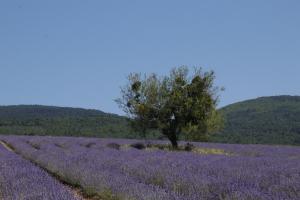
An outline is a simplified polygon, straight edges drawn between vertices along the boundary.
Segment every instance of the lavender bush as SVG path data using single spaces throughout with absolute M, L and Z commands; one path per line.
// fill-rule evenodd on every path
M 55 200 L 59 199 L 70 200 L 74 200 L 76 199 L 72 193 L 65 186 L 61 184 L 50 176 L 44 171 L 34 165 L 28 161 L 23 159 L 19 156 L 9 151 L 0 144 L 0 199 L 7 200 Z
M 153 148 L 148 148 L 140 150 L 129 146 L 141 141 L 133 140 L 55 137 L 41 137 L 7 136 L 0 138 L 14 147 L 20 154 L 61 177 L 70 184 L 77 185 L 83 188 L 86 193 L 106 199 L 127 199 L 146 200 L 175 199 L 186 200 L 213 199 L 227 200 L 236 199 L 246 200 L 267 199 L 300 199 L 300 147 L 276 146 L 249 145 L 208 144 L 200 143 L 192 143 L 196 150 L 191 152 L 179 151 L 170 151 Z M 109 148 L 110 143 L 119 144 L 121 148 Z M 151 141 L 151 143 L 165 143 L 160 141 Z M 33 148 L 37 145 L 41 148 Z

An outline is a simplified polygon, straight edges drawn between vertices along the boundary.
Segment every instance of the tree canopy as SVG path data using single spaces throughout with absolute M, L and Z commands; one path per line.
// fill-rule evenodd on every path
M 158 76 L 157 74 L 143 75 L 139 73 L 133 73 L 128 76 L 128 83 L 121 90 L 121 98 L 117 99 L 117 103 L 128 115 L 133 121 L 133 126 L 143 133 L 150 129 L 157 129 L 172 142 L 173 147 L 177 148 L 179 135 L 184 133 L 192 138 L 202 140 L 206 138 L 207 134 L 218 127 L 217 123 L 221 121 L 216 109 L 219 97 L 217 94 L 220 89 L 214 85 L 215 75 L 213 71 L 204 72 L 201 68 L 195 68 L 192 74 L 186 65 L 177 68 L 173 68 L 168 76 Z

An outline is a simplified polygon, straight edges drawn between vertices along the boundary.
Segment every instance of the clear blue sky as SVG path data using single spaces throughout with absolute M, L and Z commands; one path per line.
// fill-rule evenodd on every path
M 165 75 L 172 67 L 181 65 L 202 66 L 206 69 L 214 69 L 217 75 L 216 84 L 225 87 L 226 91 L 221 94 L 220 106 L 251 98 L 281 94 L 300 95 L 300 0 L 274 0 L 222 1 L 218 0 L 196 1 L 156 0 L 117 1 L 111 0 L 104 1 L 92 0 L 0 0 L 0 105 L 23 104 L 39 104 L 93 108 L 115 113 L 122 113 L 113 100 L 119 96 L 119 87 L 124 84 L 126 75 L 131 72 L 154 72 Z

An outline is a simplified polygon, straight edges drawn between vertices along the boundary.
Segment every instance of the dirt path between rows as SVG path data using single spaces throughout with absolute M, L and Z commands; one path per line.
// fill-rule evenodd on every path
M 14 152 L 15 153 L 13 149 L 8 146 L 7 144 L 0 140 L 0 144 L 6 149 L 11 152 Z
M 64 183 L 60 180 L 56 178 L 56 177 L 49 173 L 48 172 L 48 171 L 40 167 L 35 163 L 33 163 L 36 166 L 42 169 L 42 170 L 47 172 L 51 177 L 55 179 L 59 182 L 66 187 L 67 190 L 71 192 L 74 196 L 76 200 L 89 200 L 91 199 L 84 198 L 81 193 L 80 189 L 77 189 L 70 186 Z M 14 153 L 19 155 L 18 153 L 5 142 L 1 140 L 0 141 L 0 145 L 1 145 L 7 150 Z M 20 155 L 22 158 L 27 160 L 27 159 Z M 31 161 L 30 160 L 28 161 L 32 163 Z

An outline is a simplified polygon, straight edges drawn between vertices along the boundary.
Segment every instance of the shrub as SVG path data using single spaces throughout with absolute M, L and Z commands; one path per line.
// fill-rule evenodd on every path
M 119 150 L 120 149 L 120 145 L 116 143 L 108 143 L 106 146 L 113 149 Z
M 130 145 L 131 147 L 141 150 L 146 148 L 146 146 L 142 143 L 134 143 Z
M 187 151 L 191 151 L 195 148 L 193 144 L 189 143 L 186 143 L 184 147 L 184 150 Z
M 93 142 L 91 142 L 85 145 L 88 149 L 89 148 L 93 146 L 97 144 Z

